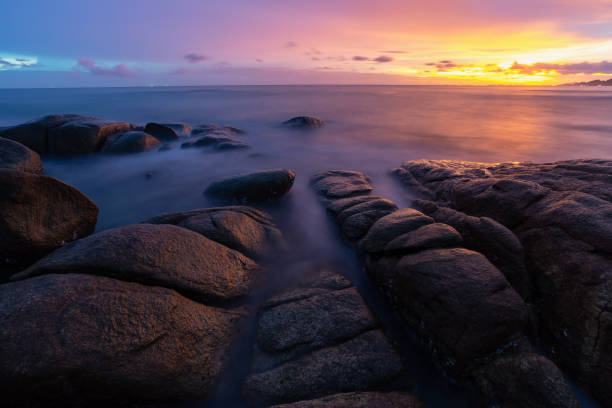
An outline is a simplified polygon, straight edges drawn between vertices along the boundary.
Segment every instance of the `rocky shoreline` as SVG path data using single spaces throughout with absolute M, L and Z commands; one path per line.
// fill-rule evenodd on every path
M 408 362 L 362 293 L 343 273 L 341 266 L 313 260 L 280 284 L 270 285 L 288 273 L 275 260 L 291 256 L 291 249 L 274 217 L 259 207 L 263 203 L 289 199 L 296 175 L 291 169 L 274 169 L 220 179 L 200 192 L 220 205 L 160 215 L 131 225 L 95 232 L 99 206 L 75 188 L 43 174 L 43 157 L 139 152 L 154 149 L 207 147 L 213 151 L 249 148 L 243 130 L 230 126 L 149 123 L 143 126 L 72 115 L 53 115 L 0 131 L 0 231 L 5 238 L 0 246 L 0 391 L 10 406 L 169 406 L 206 400 L 231 372 L 230 362 L 238 341 L 250 341 L 250 361 L 241 361 L 246 375 L 239 388 L 244 406 L 308 407 L 425 407 Z M 378 194 L 368 175 L 353 170 L 327 170 L 309 176 L 311 189 L 337 226 L 338 237 L 352 247 L 369 280 L 396 314 L 402 328 L 426 345 L 427 357 L 451 381 L 477 395 L 482 407 L 581 407 L 568 378 L 592 395 L 603 408 L 612 404 L 612 160 L 576 160 L 544 164 L 522 163 L 493 164 L 449 161 L 411 160 L 392 170 L 394 177 L 420 198 L 405 208 Z M 317 118 L 295 117 L 282 125 L 311 132 L 325 123 Z M 245 333 L 249 320 L 255 326 L 252 341 Z

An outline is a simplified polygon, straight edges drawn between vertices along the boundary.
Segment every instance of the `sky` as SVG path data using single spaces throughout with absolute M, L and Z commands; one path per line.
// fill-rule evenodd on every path
M 25 87 L 147 86 L 269 84 L 365 84 L 550 85 L 612 78 L 612 0 L 431 0 L 425 1 L 391 0 L 96 0 L 0 0 L 0 88 Z

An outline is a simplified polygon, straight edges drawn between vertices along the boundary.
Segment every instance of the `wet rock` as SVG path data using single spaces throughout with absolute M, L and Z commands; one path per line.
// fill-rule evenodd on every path
M 125 133 L 116 139 L 108 148 L 108 153 L 134 153 L 147 151 L 162 145 L 162 142 L 149 134 L 142 131 L 131 131 Z
M 341 228 L 344 235 L 351 241 L 356 241 L 362 238 L 379 219 L 393 212 L 393 209 L 373 209 L 360 212 L 356 214 L 349 216 L 343 221 L 341 223 Z
M 216 132 L 223 132 L 223 128 L 216 124 L 210 123 L 208 124 L 201 124 L 194 127 L 191 132 L 191 136 L 195 136 L 200 135 Z
M 229 349 L 238 330 L 241 314 L 228 310 L 204 305 L 190 300 L 167 288 L 122 281 L 104 277 L 79 274 L 51 274 L 0 286 L 0 356 L 0 391 L 6 406 L 92 406 L 95 401 L 107 401 L 106 407 L 119 401 L 130 402 L 188 401 L 203 398 L 212 392 L 223 372 Z
M 498 164 L 420 160 L 407 162 L 395 171 L 402 180 L 427 192 L 438 205 L 444 205 L 473 216 L 491 218 L 513 231 L 524 246 L 527 270 L 534 285 L 534 296 L 539 306 L 539 331 L 545 347 L 555 361 L 582 384 L 586 385 L 599 401 L 612 401 L 612 357 L 612 312 L 611 308 L 612 288 L 612 170 L 612 160 L 574 160 L 543 164 L 529 163 L 504 163 Z
M 39 174 L 43 172 L 43 166 L 39 155 L 20 143 L 10 139 L 0 138 L 0 168 L 11 169 L 30 173 Z
M 525 265 L 525 256 L 523 247 L 519 240 L 514 233 L 493 219 L 486 217 L 473 217 L 447 207 L 438 206 L 434 202 L 422 200 L 414 200 L 413 205 L 438 222 L 447 224 L 458 230 L 464 239 L 465 247 L 482 253 L 503 273 L 511 284 L 524 299 L 529 299 L 531 295 L 531 285 L 530 278 Z
M 227 206 L 229 207 L 208 208 L 158 216 L 148 220 L 144 223 L 157 224 L 173 224 L 199 233 L 210 239 L 241 252 L 247 256 L 256 259 L 260 259 L 275 254 L 284 249 L 285 245 L 282 234 L 273 221 L 269 214 L 261 210 L 244 206 Z
M 290 119 L 282 123 L 284 126 L 296 129 L 311 129 L 318 128 L 324 125 L 326 123 L 322 120 L 314 117 L 308 116 L 298 116 Z
M 435 223 L 422 226 L 413 231 L 402 234 L 390 241 L 384 248 L 384 252 L 403 252 L 403 253 L 432 248 L 447 248 L 461 246 L 463 240 L 461 236 L 455 229 L 448 225 L 440 223 Z
M 242 135 L 248 133 L 243 129 L 232 126 L 224 126 L 224 129 L 228 132 L 235 135 Z
M 171 127 L 166 125 L 155 123 L 147 123 L 143 131 L 153 136 L 159 140 L 164 141 L 173 141 L 179 139 L 179 134 Z
M 0 132 L 0 136 L 17 141 L 42 155 L 49 154 L 61 156 L 70 156 L 94 153 L 102 149 L 107 140 L 115 134 L 131 130 L 134 126 L 127 123 L 118 123 L 106 121 L 101 119 L 72 114 L 66 115 L 49 115 L 39 119 L 5 129 Z
M 48 129 L 59 126 L 72 120 L 77 120 L 92 119 L 79 115 L 69 114 L 67 115 L 50 115 L 28 122 L 19 125 L 13 126 L 0 130 L 0 137 L 11 139 L 20 143 L 40 154 L 48 154 L 47 139 Z
M 499 271 L 482 254 L 462 248 L 432 249 L 406 255 L 399 258 L 387 257 L 369 260 L 368 269 L 370 275 L 391 300 L 405 321 L 425 337 L 431 339 L 441 355 L 450 358 L 450 369 L 459 371 L 474 358 L 485 356 L 518 337 L 526 322 L 527 310 L 522 300 Z
M 122 133 L 131 130 L 131 125 L 127 123 L 116 123 L 105 121 L 101 119 L 79 119 L 67 122 L 59 126 L 49 127 L 47 131 L 47 140 L 48 154 L 60 156 L 71 156 L 95 153 L 101 150 L 108 138 L 115 134 Z
M 353 392 L 337 394 L 317 399 L 297 402 L 288 404 L 276 405 L 270 408 L 374 408 L 425 408 L 425 404 L 417 397 L 411 394 L 403 392 Z
M 372 227 L 360 243 L 360 249 L 370 253 L 383 251 L 386 245 L 396 238 L 406 233 L 414 231 L 420 227 L 434 222 L 433 219 L 416 210 L 408 208 L 404 208 L 394 212 L 379 219 Z
M 248 399 L 269 402 L 297 401 L 337 392 L 363 390 L 391 382 L 403 374 L 403 365 L 399 356 L 381 330 L 376 319 L 357 290 L 343 276 L 323 270 L 309 275 L 295 286 L 285 290 L 266 301 L 261 309 L 257 326 L 257 341 L 252 372 L 245 382 L 244 392 Z
M 189 136 L 193 128 L 189 125 L 184 123 L 163 123 L 160 125 L 170 128 L 176 132 L 179 136 L 184 137 Z
M 98 208 L 94 202 L 74 188 L 54 178 L 6 169 L 0 169 L 0 237 L 0 260 L 1 270 L 6 274 L 31 264 L 46 254 L 68 242 L 91 234 L 94 230 L 97 220 Z
M 339 199 L 332 199 L 326 202 L 327 210 L 333 214 L 336 215 L 344 210 L 367 201 L 382 199 L 383 197 L 377 195 L 371 194 L 363 195 L 355 196 Z
M 372 191 L 373 187 L 371 186 L 369 177 L 362 173 L 353 171 L 337 170 L 333 170 L 315 174 L 311 179 L 312 187 L 319 193 L 333 199 L 364 195 Z
M 249 149 L 251 146 L 248 144 L 243 142 L 237 141 L 226 141 L 219 143 L 215 146 L 217 150 L 221 151 L 234 150 L 238 150 Z
M 479 368 L 472 373 L 474 380 L 489 406 L 497 406 L 501 408 L 580 408 L 581 406 L 574 393 L 561 372 L 554 363 L 545 357 L 532 353 L 514 353 L 498 357 Z
M 257 202 L 278 199 L 289 191 L 293 184 L 295 177 L 295 172 L 287 169 L 274 169 L 233 176 L 211 183 L 206 189 L 204 193 L 207 196 L 214 199 L 239 202 Z
M 138 224 L 103 231 L 71 243 L 57 250 L 25 270 L 13 276 L 12 279 L 23 279 L 43 274 L 85 273 L 151 285 L 156 285 L 174 289 L 192 298 L 209 302 L 224 303 L 246 295 L 254 282 L 257 274 L 257 265 L 248 258 L 193 231 L 171 225 Z
M 174 146 L 170 144 L 163 144 L 158 150 L 159 152 L 168 151 L 174 149 Z
M 203 147 L 208 146 L 213 146 L 217 145 L 221 143 L 229 142 L 233 142 L 234 140 L 225 136 L 217 135 L 212 135 L 200 136 L 200 137 L 189 140 L 181 144 L 181 148 Z

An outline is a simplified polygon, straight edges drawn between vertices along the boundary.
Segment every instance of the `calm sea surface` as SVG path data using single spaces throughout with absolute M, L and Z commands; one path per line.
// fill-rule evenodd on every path
M 426 400 L 428 407 L 468 407 L 473 405 L 470 395 L 451 385 L 429 365 L 427 355 L 400 326 L 392 313 L 369 284 L 352 251 L 339 239 L 339 235 L 308 186 L 309 177 L 318 170 L 347 169 L 364 171 L 372 177 L 375 192 L 394 200 L 402 207 L 409 205 L 413 196 L 388 175 L 388 170 L 406 160 L 419 158 L 485 161 L 552 161 L 575 158 L 612 158 L 612 88 L 543 88 L 404 86 L 233 86 L 227 87 L 117 88 L 0 90 L 0 126 L 8 126 L 53 113 L 73 113 L 140 124 L 155 122 L 215 123 L 240 127 L 248 131 L 243 139 L 253 147 L 247 151 L 217 152 L 207 149 L 180 149 L 123 156 L 96 155 L 70 159 L 44 159 L 46 173 L 73 185 L 91 197 L 100 207 L 98 230 L 134 223 L 161 213 L 211 206 L 201 193 L 212 180 L 237 173 L 282 167 L 297 171 L 296 182 L 290 194 L 278 203 L 263 207 L 274 215 L 294 249 L 290 258 L 270 267 L 278 274 L 290 275 L 294 269 L 303 269 L 304 262 L 330 262 L 360 288 L 399 346 L 414 372 L 417 393 Z M 249 339 L 236 346 L 236 356 L 230 374 L 214 399 L 197 406 L 242 406 L 239 396 L 240 380 L 248 373 Z M 312 132 L 293 131 L 280 127 L 278 123 L 297 115 L 314 115 L 327 121 L 327 126 Z

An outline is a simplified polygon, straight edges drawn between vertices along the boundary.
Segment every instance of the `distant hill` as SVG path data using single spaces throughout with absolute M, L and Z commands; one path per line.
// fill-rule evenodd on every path
M 611 79 L 605 80 L 604 81 L 600 80 L 595 80 L 587 82 L 583 82 L 571 83 L 563 84 L 560 86 L 612 86 L 612 77 Z

